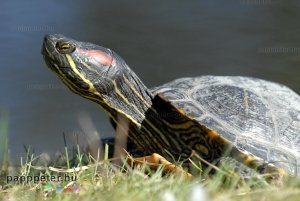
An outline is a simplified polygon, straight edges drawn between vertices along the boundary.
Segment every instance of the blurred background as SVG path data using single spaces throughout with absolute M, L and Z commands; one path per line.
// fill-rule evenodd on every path
M 96 0 L 66 0 L 62 1 L 56 0 L 47 1 L 33 0 L 2 0 L 0 4 L 0 116 L 2 137 L 0 140 L 4 141 L 3 132 L 7 133 L 9 138 L 9 148 L 12 161 L 19 163 L 21 157 L 24 153 L 24 145 L 30 145 L 38 153 L 46 152 L 53 153 L 59 150 L 63 150 L 64 143 L 62 133 L 66 135 L 68 145 L 76 144 L 76 139 L 85 135 L 79 123 L 80 116 L 84 113 L 90 117 L 101 137 L 113 136 L 114 132 L 104 112 L 94 103 L 86 100 L 74 94 L 65 87 L 55 74 L 47 68 L 40 53 L 43 37 L 46 33 L 60 33 L 78 40 L 89 41 L 115 50 L 128 64 L 148 87 L 153 87 L 180 77 L 207 75 L 239 75 L 256 77 L 284 84 L 300 94 L 300 11 L 300 0 L 191 0 L 187 1 L 177 0 L 155 0 L 142 2 L 138 0 L 125 1 L 121 0 L 102 1 Z

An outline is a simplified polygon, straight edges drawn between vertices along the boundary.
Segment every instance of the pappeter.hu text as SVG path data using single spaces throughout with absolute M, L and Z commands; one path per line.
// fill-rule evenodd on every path
M 77 176 L 61 175 L 63 176 L 46 175 L 38 176 L 40 175 L 37 175 L 33 176 L 6 176 L 6 182 L 9 183 L 27 183 L 32 182 L 36 183 L 41 182 L 60 182 L 64 181 L 68 182 L 71 181 L 75 181 L 77 180 Z

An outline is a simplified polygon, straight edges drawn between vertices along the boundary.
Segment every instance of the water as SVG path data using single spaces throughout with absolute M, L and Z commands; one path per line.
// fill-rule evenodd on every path
M 106 1 L 81 1 L 77 0 L 61 1 L 56 0 L 48 1 L 31 0 L 25 1 L 20 0 L 10 1 L 3 0 L 0 4 L 0 42 L 1 46 L 0 55 L 1 66 L 0 71 L 0 110 L 9 112 L 9 137 L 11 154 L 13 161 L 17 161 L 24 152 L 23 145 L 31 145 L 37 153 L 46 152 L 53 153 L 64 148 L 62 133 L 66 134 L 69 144 L 76 143 L 76 135 L 83 136 L 82 132 L 77 119 L 83 111 L 89 114 L 101 136 L 113 136 L 113 131 L 106 116 L 97 105 L 78 96 L 69 91 L 53 73 L 49 71 L 43 61 L 40 53 L 43 36 L 47 33 L 60 33 L 78 40 L 90 41 L 111 48 L 121 55 L 148 87 L 156 86 L 180 77 L 204 75 L 238 75 L 251 76 L 282 83 L 300 93 L 300 60 L 299 56 L 300 48 L 300 22 L 299 1 L 261 0 L 210 1 L 200 0 L 189 1 L 171 0 L 161 1 L 157 0 L 141 3 L 137 0 L 131 1 L 118 0 Z

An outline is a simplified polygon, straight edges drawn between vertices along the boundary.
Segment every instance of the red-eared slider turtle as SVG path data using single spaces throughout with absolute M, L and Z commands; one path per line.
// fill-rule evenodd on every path
M 192 78 L 182 78 L 149 90 L 127 65 L 123 59 L 112 50 L 90 43 L 77 41 L 58 34 L 45 36 L 43 46 L 42 53 L 49 68 L 56 73 L 63 82 L 74 92 L 101 105 L 115 123 L 118 123 L 117 118 L 121 114 L 129 123 L 128 136 L 146 154 L 158 153 L 164 157 L 170 158 L 170 154 L 175 158 L 187 159 L 194 151 L 207 161 L 212 163 L 221 159 L 225 155 L 251 168 L 255 169 L 260 173 L 274 173 L 279 177 L 287 172 L 290 174 L 299 175 L 300 151 L 300 97 L 290 89 L 282 85 L 258 79 L 245 77 L 215 76 L 203 76 Z

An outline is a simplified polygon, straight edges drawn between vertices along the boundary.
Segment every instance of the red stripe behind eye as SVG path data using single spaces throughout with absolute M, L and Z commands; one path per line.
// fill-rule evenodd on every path
M 110 66 L 114 64 L 115 63 L 115 59 L 110 55 L 103 51 L 99 50 L 89 50 L 77 49 L 79 53 L 92 58 L 97 62 L 98 62 L 103 65 Z

